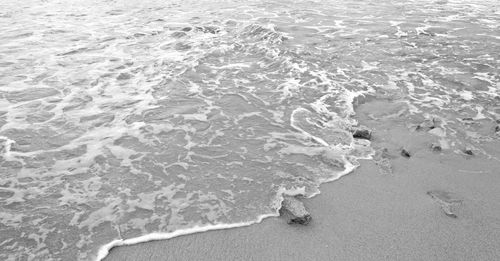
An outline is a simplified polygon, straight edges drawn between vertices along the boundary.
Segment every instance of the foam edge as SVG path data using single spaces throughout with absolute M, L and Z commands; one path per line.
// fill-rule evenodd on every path
M 133 244 L 143 243 L 151 241 L 164 240 L 169 239 L 180 236 L 204 232 L 215 230 L 229 229 L 231 228 L 244 227 L 259 223 L 260 223 L 266 218 L 279 216 L 279 214 L 276 210 L 276 213 L 271 214 L 267 214 L 259 216 L 255 221 L 235 223 L 231 224 L 221 224 L 202 226 L 196 226 L 191 228 L 185 229 L 181 229 L 168 233 L 153 233 L 141 236 L 124 240 L 120 239 L 114 240 L 107 244 L 100 247 L 95 261 L 102 261 L 109 253 L 112 248 L 120 246 L 135 245 Z
M 197 226 L 185 229 L 181 229 L 168 233 L 152 233 L 138 237 L 128 239 L 124 240 L 120 239 L 114 240 L 107 244 L 100 247 L 95 261 L 102 261 L 109 253 L 111 249 L 115 247 L 131 245 L 153 241 L 170 239 L 176 237 L 186 235 L 193 234 L 215 230 L 229 229 L 233 228 L 244 227 L 260 223 L 265 219 L 271 217 L 279 217 L 279 207 L 277 207 L 275 213 L 267 214 L 258 216 L 257 220 L 253 221 L 228 224 L 219 224 L 203 226 Z M 353 164 L 344 157 L 343 157 L 346 164 L 346 169 L 336 175 L 321 181 L 319 185 L 337 180 L 346 175 L 353 172 L 358 166 L 358 165 Z M 282 189 L 278 190 L 278 201 L 275 206 L 280 206 L 284 199 L 283 195 L 294 196 L 306 193 L 303 187 L 292 190 Z M 311 198 L 321 193 L 319 189 L 316 193 L 311 194 L 306 198 Z

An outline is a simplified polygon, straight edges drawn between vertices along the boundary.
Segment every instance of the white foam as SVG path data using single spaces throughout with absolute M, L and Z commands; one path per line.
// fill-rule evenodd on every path
M 0 152 L 3 152 L 3 155 L 6 160 L 14 160 L 14 157 L 12 157 L 11 152 L 11 147 L 15 142 L 15 141 L 4 136 L 0 136 L 0 141 L 3 141 L 3 145 L 2 146 L 3 148 Z
M 180 236 L 216 230 L 228 229 L 248 226 L 260 223 L 266 218 L 279 216 L 279 209 L 283 200 L 283 195 L 295 196 L 300 195 L 306 195 L 305 187 L 299 187 L 290 189 L 280 188 L 278 190 L 278 196 L 276 201 L 271 205 L 276 209 L 275 213 L 267 214 L 258 216 L 255 221 L 243 222 L 228 224 L 220 224 L 201 226 L 195 226 L 191 228 L 181 229 L 167 233 L 153 233 L 134 238 L 124 240 L 120 239 L 114 240 L 107 244 L 100 247 L 95 261 L 101 261 L 108 255 L 110 250 L 115 247 L 131 245 L 153 241 L 171 239 Z M 336 173 L 327 178 L 320 181 L 320 184 L 334 181 L 347 174 L 351 173 L 357 166 L 348 161 L 345 156 L 342 156 L 345 168 L 343 171 Z M 313 197 L 321 193 L 320 190 L 316 190 L 316 192 L 311 194 L 308 198 Z
M 439 137 L 445 137 L 446 135 L 446 133 L 444 129 L 440 128 L 434 128 L 428 131 L 428 133 L 429 133 Z
M 278 216 L 277 210 L 276 213 L 263 215 L 259 216 L 255 221 L 235 223 L 231 224 L 219 224 L 203 226 L 197 226 L 190 228 L 177 230 L 173 232 L 167 233 L 153 233 L 134 238 L 123 240 L 120 239 L 114 240 L 107 244 L 101 247 L 98 252 L 97 256 L 95 260 L 100 261 L 104 259 L 108 255 L 110 250 L 115 247 L 122 246 L 130 245 L 152 241 L 169 239 L 180 236 L 215 230 L 228 229 L 232 228 L 243 227 L 262 222 L 262 220 L 269 217 Z
M 472 92 L 471 91 L 463 90 L 460 94 L 461 97 L 465 100 L 469 101 L 473 99 L 473 97 L 474 97 Z
M 313 135 L 301 128 L 297 125 L 295 118 L 295 114 L 296 114 L 302 111 L 303 113 L 303 111 L 310 112 L 306 109 L 302 108 L 296 108 L 292 113 L 290 119 L 291 117 L 291 122 L 290 124 L 293 128 L 297 130 L 305 136 L 310 138 L 316 141 L 324 146 L 329 146 L 329 145 L 326 141 L 319 137 Z
M 362 67 L 362 71 L 368 71 L 378 69 L 378 66 L 376 66 L 380 63 L 376 62 L 373 62 L 369 63 L 363 60 L 361 62 Z
M 477 111 L 477 115 L 476 116 L 475 115 L 473 119 L 476 120 L 486 119 L 487 117 L 482 113 L 484 109 L 483 107 L 478 105 L 479 106 L 476 106 Z
M 430 28 L 432 26 L 426 25 L 423 26 L 414 28 L 416 29 L 415 30 L 418 36 L 420 34 L 426 35 L 430 35 L 429 34 L 426 30 Z

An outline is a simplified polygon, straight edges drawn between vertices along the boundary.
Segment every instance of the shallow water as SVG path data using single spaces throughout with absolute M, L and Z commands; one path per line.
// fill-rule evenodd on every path
M 265 216 L 276 215 L 281 193 L 301 193 L 308 197 L 318 193 L 318 185 L 347 173 L 357 166 L 356 159 L 370 157 L 374 153 L 367 142 L 353 140 L 349 131 L 355 125 L 354 106 L 369 98 L 395 100 L 394 117 L 408 117 L 416 123 L 435 118 L 441 124 L 431 132 L 450 154 L 469 146 L 478 154 L 498 160 L 483 144 L 499 136 L 494 132 L 495 120 L 500 119 L 500 10 L 498 1 L 326 1 L 47 1 L 1 1 L 0 10 L 0 260 L 94 260 L 100 247 L 114 240 L 127 240 L 155 232 L 194 231 L 196 227 L 221 227 L 225 224 L 249 224 Z

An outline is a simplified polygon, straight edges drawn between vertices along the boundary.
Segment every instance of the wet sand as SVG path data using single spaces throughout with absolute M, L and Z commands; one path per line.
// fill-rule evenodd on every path
M 385 147 L 393 169 L 393 174 L 382 174 L 374 161 L 363 160 L 358 169 L 334 182 L 322 185 L 320 195 L 304 201 L 314 219 L 309 226 L 290 226 L 282 218 L 269 218 L 258 224 L 241 228 L 207 232 L 112 249 L 105 261 L 124 260 L 500 260 L 500 162 L 482 155 L 461 155 L 448 150 L 434 152 L 429 148 L 435 137 L 427 133 L 409 131 L 407 118 L 401 117 L 388 117 L 372 121 L 366 115 L 370 108 L 366 106 L 364 115 L 362 110 L 357 114 L 361 122 L 375 130 L 372 146 L 376 148 Z M 449 192 L 458 201 L 453 208 L 456 219 L 444 213 L 439 201 L 428 195 L 429 190 Z M 500 155 L 500 144 L 497 139 L 485 145 L 495 155 Z M 410 152 L 411 158 L 403 157 L 398 153 L 403 147 Z

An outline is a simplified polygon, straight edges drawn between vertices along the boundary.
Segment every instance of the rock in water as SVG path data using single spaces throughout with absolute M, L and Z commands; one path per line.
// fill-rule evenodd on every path
M 283 200 L 281 209 L 280 210 L 280 214 L 286 218 L 287 218 L 289 224 L 297 224 L 306 225 L 313 219 L 301 201 L 294 197 L 288 196 L 284 196 L 284 200 Z
M 430 196 L 439 204 L 446 215 L 453 218 L 457 218 L 457 216 L 455 212 L 455 207 L 461 204 L 462 200 L 458 198 L 451 193 L 444 191 L 437 190 L 433 191 L 430 191 L 426 193 Z
M 353 137 L 356 138 L 361 139 L 365 139 L 369 140 L 371 139 L 372 131 L 368 129 L 360 128 L 356 129 L 355 129 L 353 133 Z

